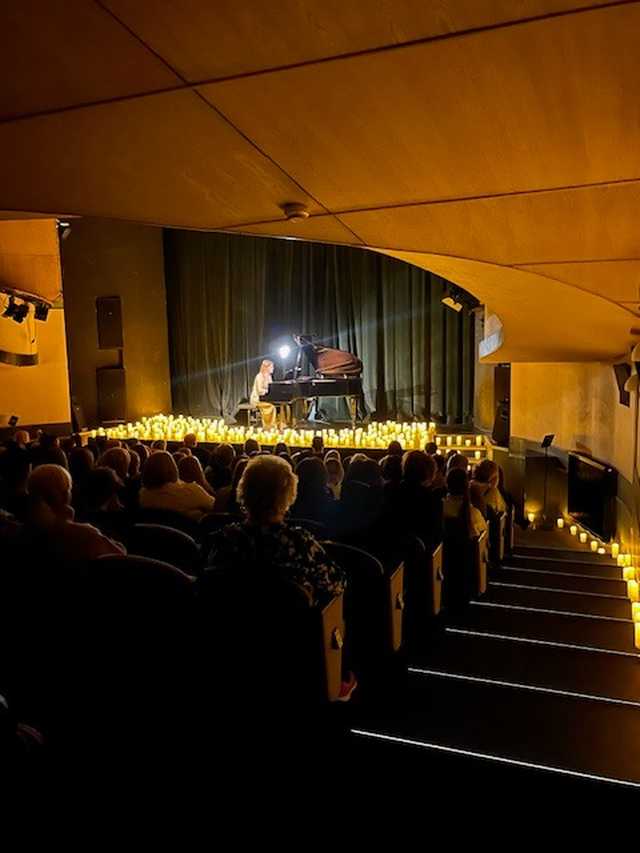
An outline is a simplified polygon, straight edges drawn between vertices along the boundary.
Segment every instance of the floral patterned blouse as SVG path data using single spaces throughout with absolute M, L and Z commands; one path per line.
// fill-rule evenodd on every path
M 275 524 L 264 527 L 244 523 L 228 525 L 213 537 L 207 565 L 214 568 L 242 570 L 243 566 L 254 564 L 266 564 L 277 568 L 281 577 L 299 584 L 312 596 L 314 603 L 323 603 L 344 591 L 346 580 L 343 570 L 332 561 L 311 533 L 299 527 L 282 524 Z

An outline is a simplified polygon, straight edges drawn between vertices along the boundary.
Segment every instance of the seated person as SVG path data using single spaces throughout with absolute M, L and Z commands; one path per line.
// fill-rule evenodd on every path
M 309 519 L 325 523 L 334 499 L 333 494 L 328 487 L 328 473 L 320 456 L 311 456 L 300 461 L 296 469 L 298 479 L 296 500 L 291 509 L 291 518 Z
M 303 587 L 316 603 L 322 603 L 344 590 L 345 582 L 344 574 L 328 557 L 323 549 L 310 533 L 300 527 L 284 525 L 285 515 L 295 501 L 298 479 L 286 462 L 280 458 L 271 456 L 256 456 L 247 463 L 238 485 L 238 500 L 247 516 L 246 522 L 227 526 L 214 536 L 208 562 L 210 567 L 242 571 L 243 567 L 252 565 L 272 567 L 283 578 L 293 581 Z
M 260 452 L 260 445 L 256 439 L 252 438 L 248 438 L 245 442 L 243 447 L 243 451 L 246 456 L 251 456 Z
M 344 470 L 339 456 L 335 456 L 325 457 L 324 463 L 327 474 L 327 485 L 335 500 L 340 500 L 342 482 L 344 478 Z
M 322 436 L 314 436 L 312 440 L 311 447 L 311 455 L 316 456 L 322 457 L 324 454 L 324 444 Z
M 434 456 L 437 454 L 439 448 L 435 441 L 430 441 L 425 444 L 425 452 L 427 455 Z
M 387 455 L 394 456 L 402 457 L 403 453 L 403 448 L 399 441 L 393 439 L 389 444 L 387 450 Z
M 68 468 L 67 458 L 60 445 L 59 437 L 45 433 L 41 433 L 38 442 L 30 444 L 31 463 L 34 470 L 38 465 L 49 464 L 53 464 Z
M 106 537 L 95 526 L 75 522 L 71 499 L 72 482 L 68 471 L 61 466 L 44 464 L 33 470 L 29 478 L 28 485 L 30 500 L 28 528 L 31 540 L 42 550 L 68 563 L 90 560 L 103 555 L 118 555 L 126 553 L 123 545 Z
M 0 506 L 20 521 L 26 520 L 29 502 L 27 490 L 27 483 L 31 468 L 29 451 L 23 446 L 11 442 L 7 447 L 0 452 Z
M 214 490 L 205 478 L 201 463 L 195 455 L 183 456 L 178 462 L 178 468 L 180 479 L 185 483 L 196 483 L 202 487 L 208 494 L 215 496 Z
M 471 483 L 472 497 L 472 502 L 483 502 L 487 511 L 482 513 L 486 516 L 487 512 L 500 513 L 506 511 L 507 505 L 498 487 L 499 483 L 499 469 L 497 464 L 491 460 L 485 459 L 476 466 Z
M 213 510 L 215 499 L 196 483 L 186 483 L 180 480 L 177 465 L 170 453 L 158 450 L 151 455 L 145 465 L 142 477 L 142 487 L 139 494 L 139 504 L 142 509 L 153 509 L 181 514 L 195 521 L 199 521 L 204 515 Z
M 466 472 L 460 468 L 454 468 L 447 474 L 447 495 L 443 503 L 443 519 L 446 530 L 447 522 L 453 519 L 462 520 L 469 532 L 470 538 L 476 538 L 487 530 L 487 523 L 481 512 L 471 503 L 469 492 L 469 485 Z
M 199 446 L 197 437 L 195 433 L 189 433 L 184 436 L 184 447 L 190 450 L 191 454 L 199 460 L 203 469 L 205 469 L 209 463 L 210 453 L 208 450 Z
M 126 541 L 130 526 L 130 518 L 125 511 L 120 499 L 122 491 L 122 483 L 112 468 L 96 466 L 89 474 L 86 480 L 83 495 L 83 506 L 77 510 L 78 519 L 91 524 L 98 528 L 103 534 L 117 541 Z
M 69 469 L 73 482 L 73 504 L 77 512 L 83 505 L 85 488 L 88 477 L 95 464 L 93 453 L 86 447 L 74 447 L 69 454 Z
M 468 457 L 464 454 L 456 451 L 448 456 L 446 463 L 446 470 L 447 474 L 456 467 L 466 472 L 469 470 L 469 462 Z
M 431 455 L 436 465 L 436 472 L 431 484 L 431 489 L 434 495 L 441 499 L 445 497 L 447 492 L 446 477 L 446 461 L 445 457 L 438 453 L 430 454 Z
M 402 480 L 395 493 L 392 513 L 400 530 L 420 538 L 429 550 L 442 540 L 442 501 L 430 488 L 436 469 L 434 458 L 419 450 L 405 452 L 402 462 Z

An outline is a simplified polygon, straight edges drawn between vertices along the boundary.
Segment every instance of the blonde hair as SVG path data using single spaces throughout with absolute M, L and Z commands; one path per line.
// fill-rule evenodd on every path
M 142 478 L 142 485 L 148 489 L 159 488 L 166 484 L 177 482 L 179 478 L 177 465 L 171 454 L 166 451 L 158 450 L 149 457 L 144 467 Z
M 263 359 L 260 366 L 260 372 L 262 372 L 264 367 L 269 366 L 273 366 L 274 362 L 270 359 Z
M 238 484 L 237 493 L 238 501 L 253 522 L 264 523 L 273 517 L 284 513 L 296 500 L 298 479 L 287 462 L 282 458 L 270 455 L 253 457 L 248 463 Z

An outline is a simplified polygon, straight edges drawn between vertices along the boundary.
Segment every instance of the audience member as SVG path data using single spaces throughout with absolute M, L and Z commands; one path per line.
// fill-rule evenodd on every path
M 340 500 L 342 484 L 344 477 L 344 470 L 339 455 L 337 456 L 325 456 L 325 460 L 324 464 L 327 472 L 327 485 L 333 495 L 335 500 Z
M 442 502 L 430 489 L 436 470 L 436 464 L 433 458 L 422 451 L 415 450 L 404 453 L 402 463 L 402 480 L 395 492 L 393 514 L 399 528 L 420 538 L 430 550 L 442 539 Z
M 92 559 L 104 555 L 126 553 L 123 545 L 108 538 L 92 525 L 74 522 L 74 511 L 71 506 L 72 481 L 67 469 L 60 466 L 49 464 L 42 464 L 31 472 L 28 482 L 28 487 L 30 498 L 30 508 L 28 525 L 39 546 L 49 554 L 67 563 L 79 562 Z
M 476 538 L 487 529 L 487 524 L 482 514 L 470 501 L 468 477 L 465 471 L 460 468 L 454 468 L 447 474 L 447 495 L 443 503 L 443 520 L 446 531 L 447 524 L 452 520 L 461 521 L 470 538 Z
M 313 437 L 311 444 L 311 455 L 316 456 L 322 457 L 324 454 L 324 442 L 322 436 L 317 435 Z
M 167 451 L 167 441 L 162 439 L 154 440 L 151 445 L 150 452 L 152 454 L 158 451 Z
M 226 506 L 226 512 L 233 514 L 239 514 L 242 509 L 238 499 L 237 491 L 239 482 L 249 461 L 248 457 L 244 456 L 237 459 L 233 472 L 231 488 Z
M 274 455 L 279 456 L 283 454 L 289 454 L 289 450 L 287 445 L 283 442 L 278 442 L 275 446 L 273 451 Z
M 428 441 L 425 446 L 425 452 L 427 455 L 434 456 L 438 453 L 438 444 L 434 441 Z
M 196 483 L 185 483 L 180 480 L 176 463 L 170 453 L 158 450 L 150 456 L 145 466 L 142 477 L 142 486 L 139 496 L 140 508 L 162 510 L 176 512 L 197 521 L 205 514 L 213 510 L 215 499 Z
M 328 477 L 326 468 L 320 456 L 311 456 L 300 461 L 296 469 L 296 474 L 298 478 L 296 499 L 291 508 L 291 518 L 303 518 L 326 523 L 333 501 L 333 495 L 328 486 Z
M 499 482 L 499 472 L 498 465 L 491 460 L 485 459 L 476 466 L 471 484 L 472 501 L 478 504 L 486 518 L 488 511 L 499 513 L 506 511 L 507 505 L 498 488 Z
M 449 454 L 446 464 L 446 469 L 447 475 L 452 469 L 458 468 L 466 472 L 469 470 L 469 462 L 468 457 L 464 454 L 456 451 L 450 455 Z
M 281 458 L 271 455 L 252 458 L 247 464 L 238 485 L 238 500 L 247 515 L 245 523 L 227 526 L 214 537 L 208 564 L 216 568 L 238 569 L 274 572 L 280 577 L 294 581 L 308 591 L 315 601 L 321 603 L 344 590 L 345 582 L 344 574 L 327 556 L 323 549 L 310 533 L 300 527 L 284 525 L 285 514 L 295 502 L 298 478 Z
M 388 454 L 380 460 L 380 470 L 385 486 L 395 487 L 401 482 L 402 476 L 402 457 L 396 454 Z
M 95 463 L 94 457 L 90 449 L 86 447 L 75 447 L 70 451 L 68 459 L 69 467 L 73 485 L 72 490 L 72 503 L 77 513 L 83 508 L 85 501 L 85 492 L 87 480 L 90 473 L 93 470 Z
M 38 441 L 30 446 L 31 456 L 31 462 L 34 469 L 41 465 L 58 465 L 64 468 L 68 468 L 68 463 L 66 455 L 60 446 L 59 437 L 42 432 Z
M 431 485 L 431 489 L 434 495 L 441 499 L 445 497 L 447 492 L 446 477 L 446 462 L 445 457 L 438 453 L 431 455 L 436 465 L 436 471 Z
M 184 447 L 188 449 L 192 455 L 198 459 L 201 465 L 203 470 L 209 465 L 210 452 L 204 448 L 199 446 L 196 434 L 192 433 L 189 433 L 184 436 Z
M 215 491 L 207 481 L 204 474 L 199 458 L 194 455 L 189 456 L 185 456 L 178 461 L 178 470 L 180 478 L 184 483 L 197 483 L 207 493 L 215 496 Z
M 257 440 L 253 438 L 248 438 L 245 442 L 243 447 L 243 451 L 245 455 L 249 457 L 255 454 L 260 452 L 260 446 Z
M 401 443 L 397 440 L 392 440 L 389 444 L 387 451 L 387 455 L 394 456 L 402 457 L 403 453 L 403 449 Z
M 18 520 L 25 521 L 28 511 L 28 502 L 27 482 L 31 470 L 30 455 L 28 449 L 23 445 L 12 442 L 0 453 L 0 505 Z

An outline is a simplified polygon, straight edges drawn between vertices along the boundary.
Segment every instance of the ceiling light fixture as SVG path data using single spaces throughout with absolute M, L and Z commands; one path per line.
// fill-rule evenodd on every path
M 286 203 L 282 205 L 282 209 L 288 221 L 299 222 L 306 220 L 310 215 L 308 208 L 304 204 L 292 202 L 290 203 Z

